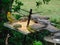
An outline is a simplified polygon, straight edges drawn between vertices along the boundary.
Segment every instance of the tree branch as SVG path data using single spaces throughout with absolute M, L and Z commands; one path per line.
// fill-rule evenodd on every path
M 8 39 L 10 36 L 8 33 L 7 36 L 5 40 L 5 45 L 8 45 Z

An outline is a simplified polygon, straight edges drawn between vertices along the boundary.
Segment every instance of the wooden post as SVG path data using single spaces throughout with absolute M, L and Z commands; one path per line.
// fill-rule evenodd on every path
M 32 11 L 32 9 L 30 9 L 30 12 L 28 18 L 27 27 L 28 27 L 30 22 Z

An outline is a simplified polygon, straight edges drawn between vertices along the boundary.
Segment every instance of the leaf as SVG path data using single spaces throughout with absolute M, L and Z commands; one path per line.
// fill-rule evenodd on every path
M 42 42 L 38 41 L 34 41 L 33 45 L 42 45 Z

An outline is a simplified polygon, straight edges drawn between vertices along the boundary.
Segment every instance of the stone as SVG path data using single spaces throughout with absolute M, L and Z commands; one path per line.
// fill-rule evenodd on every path
M 40 24 L 37 23 L 37 24 L 30 25 L 30 28 L 36 31 L 42 30 L 44 28 L 41 28 L 45 26 Z
M 50 17 L 40 15 L 38 14 L 32 14 L 31 17 L 33 19 L 37 18 L 44 19 L 48 20 L 49 18 Z
M 38 19 L 38 23 L 47 24 L 48 24 L 48 25 L 52 23 L 48 20 L 42 19 Z

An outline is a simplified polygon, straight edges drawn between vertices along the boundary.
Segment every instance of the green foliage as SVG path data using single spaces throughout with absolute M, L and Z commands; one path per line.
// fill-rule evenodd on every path
M 17 21 L 20 17 L 23 17 L 20 15 L 16 15 L 16 17 Z
M 11 1 L 9 0 L 2 0 L 2 3 L 9 3 Z
M 13 0 L 1 0 L 0 9 L 1 7 L 0 12 L 1 12 L 0 15 L 1 16 L 3 21 L 6 22 L 7 20 L 7 16 L 6 16 L 8 11 L 11 11 L 12 5 Z
M 43 4 L 41 3 L 43 2 L 40 1 L 36 2 L 36 7 L 40 7 L 39 6 Z
M 6 22 L 7 20 L 6 14 L 0 14 L 0 17 L 2 18 L 1 20 L 0 18 L 1 22 Z M 3 17 L 3 15 L 4 15 L 4 16 Z
M 57 20 L 56 19 L 52 19 L 51 22 L 56 23 L 57 23 Z
M 51 22 L 54 23 L 54 26 L 60 29 L 60 21 L 59 21 L 56 19 L 52 19 Z
M 38 41 L 34 41 L 33 45 L 42 45 L 42 42 Z
M 17 20 L 22 17 L 21 15 L 17 14 L 12 14 Z
M 51 22 L 56 24 L 60 24 L 60 21 L 56 19 L 52 19 Z
M 16 12 L 20 10 L 22 5 L 23 5 L 23 3 L 19 1 L 20 2 L 16 1 L 15 2 L 16 4 L 13 9 L 14 9 L 15 13 Z
M 0 45 L 6 45 L 4 43 L 4 39 L 0 39 Z
M 2 5 L 1 3 L 2 8 L 6 11 L 10 11 L 10 6 L 12 5 L 12 1 L 10 0 L 2 0 Z
M 50 0 L 43 0 L 43 2 L 44 4 L 48 4 Z

